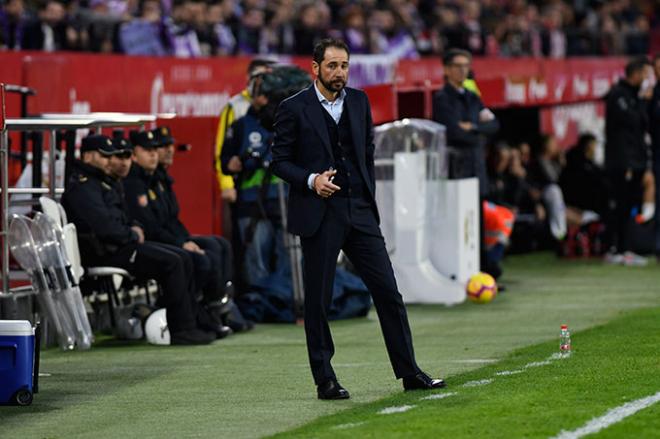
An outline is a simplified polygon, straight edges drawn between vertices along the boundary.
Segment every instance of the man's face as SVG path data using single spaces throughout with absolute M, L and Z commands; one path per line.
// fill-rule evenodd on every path
M 130 153 L 124 153 L 126 154 L 112 155 L 109 160 L 109 174 L 113 177 L 117 179 L 121 179 L 126 178 L 129 173 L 132 161 Z
M 314 74 L 325 89 L 331 92 L 338 93 L 345 87 L 348 80 L 349 66 L 349 57 L 347 52 L 341 48 L 329 47 L 325 51 L 324 58 L 320 65 L 314 61 L 312 65 Z
M 109 158 L 103 155 L 97 151 L 88 151 L 83 154 L 82 157 L 83 162 L 101 170 L 108 175 L 109 172 Z
M 644 81 L 646 75 L 645 70 L 647 69 L 644 68 L 634 71 L 628 79 L 628 82 L 632 85 L 639 88 Z
M 471 60 L 467 56 L 459 55 L 455 56 L 449 64 L 445 66 L 445 73 L 450 82 L 454 84 L 461 84 L 467 79 L 471 66 Z
M 157 148 L 158 158 L 158 163 L 166 168 L 172 166 L 175 149 L 173 143 L 168 145 Z
M 133 153 L 133 159 L 137 164 L 143 168 L 149 173 L 155 171 L 158 165 L 158 153 L 156 149 L 148 148 L 144 148 L 141 146 L 135 146 Z

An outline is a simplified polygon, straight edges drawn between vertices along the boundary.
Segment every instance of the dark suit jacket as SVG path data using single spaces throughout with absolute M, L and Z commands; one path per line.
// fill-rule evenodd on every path
M 322 198 L 307 186 L 309 174 L 326 172 L 335 162 L 325 120 L 322 111 L 325 111 L 319 102 L 313 84 L 297 94 L 283 101 L 278 108 L 274 127 L 275 133 L 272 150 L 273 156 L 272 167 L 273 173 L 290 184 L 288 207 L 288 228 L 291 233 L 305 237 L 312 236 L 318 229 L 328 207 L 328 200 Z M 349 121 L 359 169 L 369 191 L 368 195 L 373 205 L 377 220 L 379 219 L 375 203 L 375 196 L 373 126 L 369 101 L 365 93 L 356 89 L 346 88 L 346 97 L 344 103 L 344 110 L 348 109 Z
M 495 134 L 499 128 L 499 123 L 496 119 L 486 122 L 480 122 L 479 117 L 480 112 L 485 108 L 480 98 L 474 93 L 468 90 L 461 93 L 450 84 L 446 84 L 442 89 L 435 93 L 433 101 L 433 120 L 445 125 L 447 145 L 449 149 L 449 178 L 458 178 L 478 177 L 481 196 L 486 196 L 488 189 L 488 182 L 485 161 L 485 137 Z M 473 123 L 474 129 L 470 131 L 464 131 L 458 123 L 466 121 Z

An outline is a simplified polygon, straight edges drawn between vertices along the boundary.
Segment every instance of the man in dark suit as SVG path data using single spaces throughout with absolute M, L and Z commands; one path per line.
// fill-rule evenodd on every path
M 326 38 L 315 46 L 312 66 L 316 79 L 313 85 L 281 103 L 276 115 L 272 168 L 274 173 L 289 183 L 288 227 L 290 232 L 301 237 L 304 259 L 305 307 L 304 317 L 309 359 L 319 399 L 346 399 L 350 395 L 338 382 L 331 364 L 334 348 L 327 317 L 332 297 L 332 289 L 338 252 L 342 249 L 354 265 L 370 291 L 377 311 L 391 363 L 397 378 L 402 378 L 405 390 L 443 388 L 444 381 L 431 378 L 420 370 L 415 361 L 411 334 L 405 309 L 379 227 L 379 219 L 375 198 L 373 127 L 369 102 L 364 92 L 345 87 L 348 78 L 349 52 L 344 42 Z
M 477 177 L 479 181 L 480 235 L 480 264 L 482 270 L 498 278 L 502 271 L 497 258 L 489 258 L 486 251 L 483 201 L 488 194 L 489 186 L 485 161 L 485 150 L 486 138 L 495 134 L 499 128 L 499 123 L 492 112 L 486 108 L 478 95 L 464 86 L 469 76 L 472 57 L 469 52 L 459 49 L 450 49 L 443 57 L 445 80 L 445 86 L 435 93 L 433 100 L 433 119 L 445 126 L 447 143 L 449 151 L 449 178 L 454 179 Z

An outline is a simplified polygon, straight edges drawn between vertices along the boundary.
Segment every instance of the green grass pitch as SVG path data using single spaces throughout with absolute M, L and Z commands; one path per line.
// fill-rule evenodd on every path
M 435 306 L 409 306 L 409 310 L 418 361 L 427 372 L 447 378 L 449 387 L 432 394 L 454 393 L 441 399 L 422 400 L 429 392 L 403 392 L 393 377 L 374 313 L 367 318 L 332 323 L 337 353 L 333 362 L 340 381 L 353 394 L 351 400 L 335 402 L 317 401 L 307 363 L 303 328 L 291 325 L 259 325 L 256 330 L 202 347 L 157 347 L 139 343 L 126 344 L 103 339 L 92 351 L 67 353 L 50 350 L 43 352 L 41 390 L 31 407 L 0 407 L 0 438 L 114 438 L 261 437 L 271 435 L 303 437 L 527 437 L 549 437 L 578 428 L 616 406 L 660 392 L 660 266 L 640 268 L 611 267 L 596 261 L 562 261 L 547 253 L 509 258 L 503 281 L 509 289 L 489 305 L 464 304 L 450 308 Z M 660 437 L 660 404 L 653 405 L 603 430 L 594 437 Z M 559 325 L 566 322 L 573 333 L 574 356 L 527 368 L 558 351 Z M 377 414 L 385 408 L 412 406 L 408 411 L 385 415 Z M 497 372 L 523 370 L 506 376 Z

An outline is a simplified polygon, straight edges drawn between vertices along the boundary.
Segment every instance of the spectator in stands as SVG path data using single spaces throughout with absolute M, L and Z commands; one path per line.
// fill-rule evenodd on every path
M 372 39 L 371 32 L 367 26 L 366 18 L 364 10 L 362 6 L 358 4 L 351 4 L 342 10 L 342 24 L 340 29 L 336 31 L 334 37 L 344 40 L 353 54 L 366 54 L 371 53 Z
M 122 24 L 119 30 L 119 41 L 121 49 L 124 53 L 131 55 L 143 55 L 162 56 L 170 53 L 170 42 L 163 21 L 162 10 L 160 2 L 156 0 L 140 0 L 139 7 L 139 17 L 129 22 Z
M 646 105 L 639 96 L 640 88 L 644 80 L 648 60 L 642 56 L 631 61 L 625 66 L 625 77 L 611 88 L 606 97 L 606 131 L 605 166 L 613 193 L 612 202 L 614 207 L 608 216 L 607 224 L 609 237 L 610 252 L 606 255 L 606 260 L 611 263 L 621 263 L 625 265 L 646 265 L 646 259 L 632 252 L 628 234 L 628 227 L 632 208 L 641 202 L 642 178 L 647 168 L 649 153 L 645 140 L 648 123 Z
M 294 37 L 293 54 L 300 55 L 307 55 L 312 52 L 315 45 L 324 35 L 322 12 L 317 3 L 309 3 L 301 6 L 296 20 L 296 24 L 294 28 Z
M 209 23 L 212 27 L 215 38 L 215 45 L 213 49 L 213 54 L 220 56 L 233 55 L 236 49 L 236 38 L 228 22 L 230 17 L 226 10 L 224 3 L 230 3 L 228 2 L 218 2 L 209 5 L 208 12 L 208 19 Z
M 203 50 L 200 42 L 199 33 L 204 33 L 203 26 L 199 23 L 200 15 L 203 20 L 204 16 L 204 4 L 200 2 L 189 0 L 183 0 L 185 1 L 175 2 L 173 6 L 171 16 L 165 20 L 166 27 L 169 34 L 172 52 L 174 56 L 185 58 L 197 57 L 210 54 L 211 50 L 209 41 L 206 48 Z
M 263 1 L 220 0 L 209 4 L 200 0 L 167 0 L 162 3 L 152 0 L 90 0 L 68 3 L 69 35 L 74 41 L 64 50 L 77 49 L 105 52 L 125 50 L 127 54 L 179 54 L 190 57 L 190 51 L 171 47 L 166 24 L 173 22 L 178 26 L 172 31 L 183 30 L 186 38 L 192 38 L 188 31 L 193 29 L 200 46 L 196 56 L 269 53 L 304 54 L 305 47 L 327 35 L 340 35 L 347 29 L 355 29 L 344 36 L 362 53 L 381 53 L 393 44 L 398 47 L 402 42 L 387 35 L 384 49 L 383 38 L 372 38 L 372 33 L 381 33 L 375 28 L 368 32 L 357 29 L 365 23 L 395 21 L 395 27 L 409 35 L 418 54 L 439 55 L 449 47 L 464 48 L 480 55 L 527 56 L 617 55 L 646 53 L 649 48 L 650 20 L 658 6 L 647 5 L 643 14 L 635 5 L 628 2 L 532 2 L 525 0 L 498 2 L 493 0 L 450 2 L 391 0 L 384 2 L 365 0 L 357 2 L 335 1 L 298 2 L 293 0 Z M 9 0 L 4 9 L 7 15 L 15 14 L 21 0 Z M 182 23 L 180 16 L 183 8 L 191 18 Z M 145 26 L 144 19 L 157 26 Z M 406 36 L 404 43 L 407 48 L 410 42 Z M 121 31 L 115 29 L 124 21 Z M 152 18 L 145 17 L 145 9 Z
M 292 53 L 295 42 L 294 27 L 292 23 L 295 9 L 292 0 L 282 0 L 266 10 L 266 26 L 264 29 L 265 48 L 265 53 Z
M 399 59 L 415 59 L 419 57 L 414 39 L 408 30 L 403 26 L 403 22 L 400 16 L 390 9 L 376 9 L 372 14 L 370 26 L 376 29 L 374 40 L 375 52 L 393 56 Z
M 443 58 L 444 69 L 446 82 L 445 86 L 434 95 L 433 106 L 433 119 L 446 127 L 446 133 L 447 143 L 450 149 L 449 178 L 462 178 L 477 177 L 479 181 L 480 204 L 487 195 L 488 187 L 487 174 L 485 162 L 485 142 L 487 137 L 496 133 L 499 128 L 499 123 L 492 112 L 487 108 L 476 94 L 464 88 L 464 84 L 470 70 L 472 57 L 469 52 L 458 49 L 452 49 Z M 482 252 L 482 269 L 488 271 L 486 264 L 486 256 Z M 482 225 L 482 244 L 483 242 L 483 223 Z
M 262 34 L 265 23 L 265 12 L 261 9 L 255 7 L 246 10 L 241 18 L 241 24 L 237 30 L 236 36 L 238 55 L 249 55 L 265 53 L 265 41 Z
M 653 170 L 655 178 L 655 193 L 656 197 L 655 204 L 655 251 L 658 262 L 660 262 L 660 54 L 656 54 L 653 60 L 653 66 L 655 74 L 656 82 L 651 100 L 649 104 L 649 125 L 652 142 Z
M 104 265 L 123 268 L 136 277 L 143 279 L 155 279 L 163 289 L 162 302 L 167 310 L 167 320 L 172 344 L 208 344 L 216 338 L 215 334 L 201 329 L 198 325 L 198 311 L 196 306 L 191 259 L 182 252 L 177 252 L 144 240 L 144 229 L 128 219 L 121 193 L 117 191 L 118 182 L 109 177 L 109 156 L 115 152 L 109 137 L 95 135 L 84 138 L 81 148 L 81 160 L 74 163 L 74 170 L 61 200 L 69 218 L 75 224 L 78 232 L 82 259 L 84 266 Z
M 0 12 L 0 48 L 21 50 L 21 44 L 25 26 L 28 19 L 24 6 L 23 0 L 8 0 Z
M 548 9 L 544 17 L 544 28 L 541 36 L 542 38 L 542 50 L 544 55 L 551 58 L 563 58 L 566 56 L 567 44 L 565 33 L 563 29 L 562 14 L 559 5 Z
M 36 18 L 26 23 L 23 29 L 20 47 L 25 50 L 42 50 L 48 52 L 71 49 L 76 47 L 78 37 L 77 33 L 72 29 L 67 21 L 67 15 L 65 7 L 62 2 L 55 0 L 48 0 L 40 4 Z

